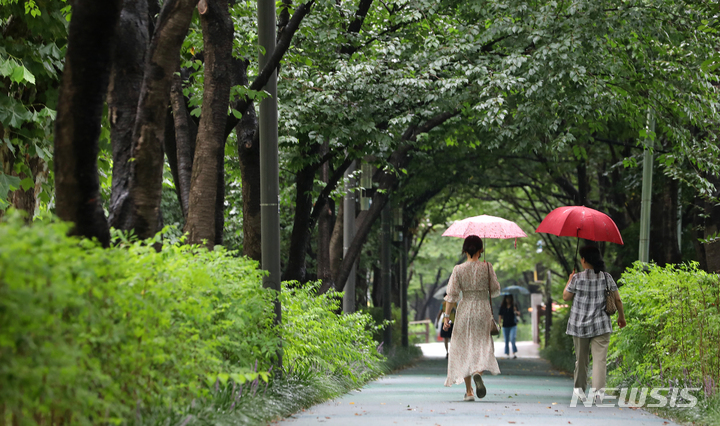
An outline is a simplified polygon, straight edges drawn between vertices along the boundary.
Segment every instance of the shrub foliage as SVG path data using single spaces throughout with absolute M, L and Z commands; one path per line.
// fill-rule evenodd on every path
M 653 386 L 676 387 L 700 387 L 707 398 L 717 393 L 720 373 L 720 278 L 715 274 L 709 274 L 699 269 L 697 263 L 661 267 L 649 264 L 647 272 L 639 262 L 632 268 L 627 270 L 619 281 L 624 285 L 621 290 L 628 326 L 613 334 L 611 342 L 612 358 L 617 366 L 615 373 L 616 380 Z
M 0 421 L 16 424 L 173 424 L 238 424 L 257 423 L 358 386 L 388 370 L 372 336 L 380 328 L 367 313 L 338 316 L 341 293 L 331 292 L 317 296 L 317 284 L 302 288 L 285 286 L 281 295 L 283 318 L 282 327 L 274 327 L 273 291 L 262 288 L 262 274 L 256 263 L 217 247 L 215 251 L 179 244 L 165 244 L 158 253 L 151 242 L 129 242 L 124 235 L 116 235 L 119 245 L 106 250 L 92 242 L 66 236 L 68 225 L 50 221 L 26 226 L 20 217 L 12 217 L 0 226 Z M 280 350 L 284 354 L 285 374 L 269 376 Z M 282 403 L 281 389 L 302 388 L 304 394 Z M 259 398 L 266 398 L 274 408 L 258 411 Z
M 90 241 L 66 237 L 67 225 L 60 223 L 26 226 L 15 219 L 0 225 L 0 398 L 7 413 L 21 423 L 63 420 L 75 424 L 121 422 L 137 407 L 160 406 L 187 402 L 207 392 L 206 381 L 232 377 L 241 382 L 258 377 L 254 371 L 267 369 L 279 346 L 279 338 L 273 331 L 272 294 L 262 289 L 260 273 L 255 262 L 232 256 L 221 248 L 212 252 L 183 245 L 166 245 L 161 252 L 139 242 L 105 250 Z

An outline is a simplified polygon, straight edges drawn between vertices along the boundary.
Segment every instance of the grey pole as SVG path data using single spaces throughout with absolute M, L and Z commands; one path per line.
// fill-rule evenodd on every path
M 639 260 L 644 263 L 649 262 L 650 221 L 652 190 L 653 167 L 654 157 L 653 150 L 654 140 L 649 136 L 646 140 L 646 146 L 644 151 L 643 164 L 643 174 L 641 204 L 641 214 L 639 252 Z M 647 118 L 648 124 L 648 132 L 655 132 L 655 121 L 653 113 L 649 109 Z
M 270 77 L 264 89 L 270 96 L 261 102 L 259 114 L 260 158 L 260 177 L 261 195 L 260 199 L 261 215 L 261 267 L 269 273 L 263 280 L 263 287 L 281 291 L 280 250 L 279 203 L 278 130 L 277 87 L 277 70 Z M 275 0 L 258 0 L 258 27 L 259 43 L 265 50 L 265 54 L 259 54 L 259 68 L 263 68 L 274 51 L 276 40 L 276 17 Z M 275 301 L 276 324 L 280 324 L 282 319 L 280 302 L 278 297 Z M 282 367 L 282 358 L 279 352 L 278 357 L 278 363 Z
M 391 282 L 391 218 L 390 203 L 388 202 L 381 212 L 381 265 L 383 316 L 384 320 L 392 321 Z M 389 349 L 392 345 L 392 331 L 390 326 L 387 326 L 384 331 L 383 338 L 385 349 Z
M 409 347 L 408 326 L 408 319 L 407 280 L 407 263 L 408 261 L 407 254 L 409 247 L 409 237 L 406 233 L 403 237 L 401 256 L 401 269 L 400 273 L 401 295 L 401 325 L 402 329 L 401 342 L 402 347 Z
M 682 214 L 682 183 L 678 181 L 677 202 L 677 239 L 678 249 L 679 253 L 682 253 L 682 219 L 683 221 Z
M 354 173 L 356 161 L 353 161 L 345 173 L 345 190 L 346 194 L 343 201 L 343 255 L 344 257 L 355 236 L 355 180 L 350 177 Z M 355 305 L 356 267 L 354 263 L 344 288 L 343 307 L 343 312 L 347 314 L 354 313 L 356 309 Z

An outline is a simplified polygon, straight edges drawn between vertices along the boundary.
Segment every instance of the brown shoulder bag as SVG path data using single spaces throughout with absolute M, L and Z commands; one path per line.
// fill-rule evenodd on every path
M 606 283 L 605 295 L 606 303 L 605 312 L 610 316 L 614 315 L 617 311 L 616 301 L 615 299 L 614 292 L 609 289 L 609 284 L 607 279 L 606 272 L 602 272 Z

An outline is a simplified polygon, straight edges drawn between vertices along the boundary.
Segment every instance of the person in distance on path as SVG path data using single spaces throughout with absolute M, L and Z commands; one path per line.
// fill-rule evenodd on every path
M 449 356 L 449 344 L 451 340 L 454 321 L 455 319 L 455 309 L 452 309 L 449 319 L 450 327 L 446 331 L 445 327 L 441 327 L 440 336 L 443 338 L 446 351 L 446 358 L 450 357 Z M 440 310 L 437 315 L 436 322 L 440 320 L 446 309 L 447 302 L 443 301 Z M 447 292 L 443 295 L 446 296 Z
M 510 345 L 512 345 L 512 357 L 516 359 L 518 350 L 516 345 L 517 323 L 520 314 L 516 304 L 515 304 L 513 295 L 509 294 L 506 294 L 503 299 L 499 312 L 499 318 L 502 324 L 502 330 L 505 341 L 505 348 L 504 353 L 509 359 L 510 355 Z
M 494 353 L 494 344 L 490 334 L 492 317 L 490 301 L 490 296 L 499 296 L 500 286 L 491 264 L 478 260 L 483 250 L 483 243 L 479 236 L 470 236 L 465 239 L 462 250 L 467 257 L 467 261 L 454 267 L 447 289 L 445 314 L 443 319 L 445 331 L 449 329 L 449 316 L 453 307 L 457 306 L 453 331 L 452 343 L 449 350 L 448 373 L 445 386 L 463 383 L 467 386 L 464 401 L 474 401 L 475 397 L 482 398 L 486 395 L 486 388 L 481 377 L 484 371 L 488 371 L 494 375 L 501 374 Z M 475 382 L 477 394 L 473 394 L 471 381 Z M 458 304 L 461 290 L 463 294 L 463 300 Z

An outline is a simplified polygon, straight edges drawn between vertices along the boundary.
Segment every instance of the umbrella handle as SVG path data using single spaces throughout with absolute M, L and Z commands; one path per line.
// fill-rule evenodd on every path
M 576 252 L 574 258 L 574 266 L 576 269 L 577 271 L 577 258 L 579 250 L 579 231 L 580 229 L 578 227 L 577 232 L 577 237 L 576 248 Z

